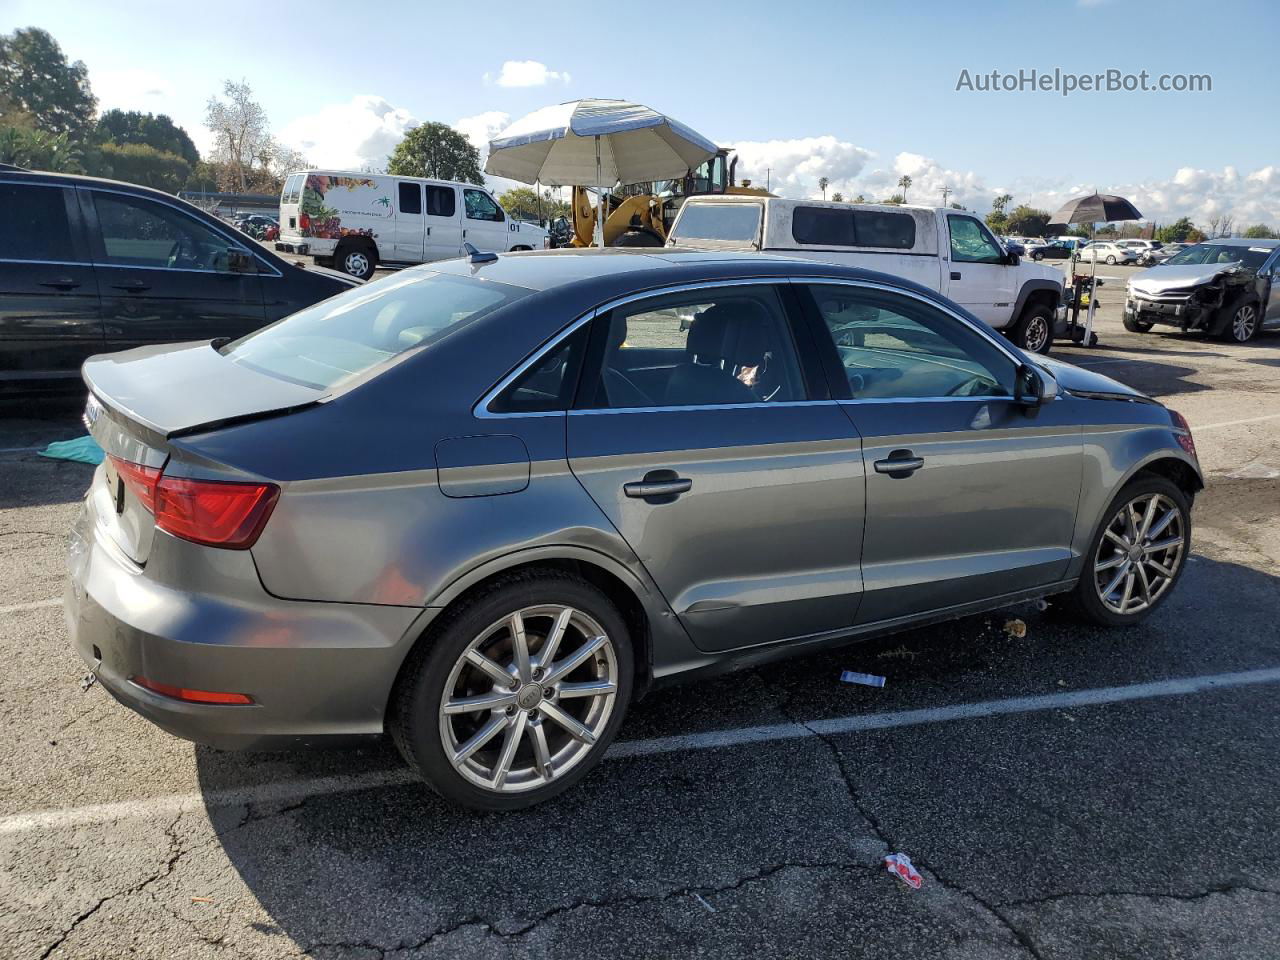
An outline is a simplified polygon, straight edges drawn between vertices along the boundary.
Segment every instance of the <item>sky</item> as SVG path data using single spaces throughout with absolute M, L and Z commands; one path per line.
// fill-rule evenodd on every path
M 0 4 L 0 33 L 28 25 L 49 29 L 71 59 L 84 60 L 101 106 L 169 113 L 205 149 L 204 106 L 227 78 L 249 82 L 280 140 L 300 149 L 315 166 L 378 169 L 406 129 L 426 120 L 449 122 L 482 146 L 507 123 L 542 106 L 588 96 L 647 103 L 740 153 L 738 172 L 788 197 L 820 196 L 819 177 L 831 180 L 829 191 L 879 200 L 895 192 L 899 176 L 912 176 L 909 202 L 938 203 L 946 186 L 951 200 L 984 213 L 998 193 L 1051 210 L 1067 198 L 1096 190 L 1126 195 L 1152 220 L 1232 214 L 1239 225 L 1263 221 L 1280 228 L 1280 129 L 1273 53 L 1280 28 L 1280 4 L 1271 0 L 1043 0 L 887 3 L 738 0 L 690 7 L 573 2 L 458 4 L 384 3 L 358 8 L 325 0 L 267 3 L 247 23 L 218 13 L 184 23 L 173 5 L 120 0 L 111 4 L 7 0 Z M 1213 89 L 1194 92 L 983 90 L 981 76 L 1034 70 L 1042 74 L 1132 73 L 1209 75 Z

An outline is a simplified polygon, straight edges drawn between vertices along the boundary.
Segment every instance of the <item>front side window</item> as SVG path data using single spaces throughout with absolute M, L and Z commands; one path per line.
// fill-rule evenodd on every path
M 72 241 L 63 188 L 11 183 L 0 183 L 0 258 L 7 260 L 38 261 L 77 261 Z
M 1016 364 L 997 347 L 961 321 L 925 303 L 898 295 L 849 286 L 815 285 L 810 288 L 819 313 L 837 351 L 853 399 L 894 399 L 1013 395 Z
M 466 218 L 474 220 L 497 222 L 503 222 L 505 218 L 502 210 L 488 194 L 480 190 L 464 189 L 464 198 Z
M 763 206 L 755 203 L 691 203 L 685 204 L 672 235 L 677 243 L 688 241 L 711 241 L 758 244 Z
M 340 294 L 226 345 L 221 351 L 228 359 L 281 379 L 319 389 L 334 387 L 408 350 L 433 345 L 458 329 L 532 292 L 523 288 L 471 278 L 416 271 Z
M 1000 264 L 1004 262 L 1004 256 L 998 245 L 974 218 L 954 215 L 948 215 L 950 239 L 951 260 L 957 262 L 988 263 Z
M 101 252 L 107 263 L 133 267 L 226 271 L 230 241 L 184 213 L 146 199 L 94 191 L 92 195 L 99 225 Z
M 661 297 L 617 308 L 595 322 L 601 325 L 592 343 L 600 362 L 591 361 L 597 375 L 582 394 L 588 406 L 614 408 L 661 407 L 773 403 L 807 399 L 798 358 L 785 313 L 773 288 L 743 286 Z
M 400 182 L 398 186 L 399 213 L 420 215 L 422 211 L 422 195 L 421 186 L 416 183 Z

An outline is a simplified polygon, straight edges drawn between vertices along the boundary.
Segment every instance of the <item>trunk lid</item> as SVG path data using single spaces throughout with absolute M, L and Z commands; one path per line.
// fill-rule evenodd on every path
M 206 341 L 194 344 L 150 346 L 91 358 L 83 366 L 83 377 L 90 391 L 84 417 L 85 425 L 108 456 L 95 474 L 88 496 L 100 528 L 125 555 L 140 566 L 146 564 L 154 535 L 154 515 L 129 486 L 112 457 L 156 471 L 163 469 L 172 451 L 169 441 L 174 437 L 238 421 L 283 413 L 309 406 L 325 395 L 321 391 L 268 376 L 225 358 Z

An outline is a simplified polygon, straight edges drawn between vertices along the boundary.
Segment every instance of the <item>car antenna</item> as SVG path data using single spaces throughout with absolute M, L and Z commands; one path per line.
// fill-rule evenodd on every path
M 475 264 L 493 262 L 498 260 L 498 255 L 493 252 L 481 252 L 469 242 L 464 242 L 463 247 L 468 256 L 471 263 Z

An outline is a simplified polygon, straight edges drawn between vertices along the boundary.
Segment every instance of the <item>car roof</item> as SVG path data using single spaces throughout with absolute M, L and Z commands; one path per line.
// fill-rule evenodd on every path
M 1205 244 L 1214 245 L 1243 246 L 1249 246 L 1258 248 L 1275 249 L 1280 246 L 1280 239 L 1230 237 L 1232 238 L 1216 238 L 1203 241 Z
M 169 193 L 134 183 L 84 175 L 29 170 L 17 167 L 0 166 L 0 179 L 25 182 L 72 186 L 78 185 L 87 186 L 96 185 L 108 187 L 114 190 L 158 198 L 171 202 L 181 199 Z

